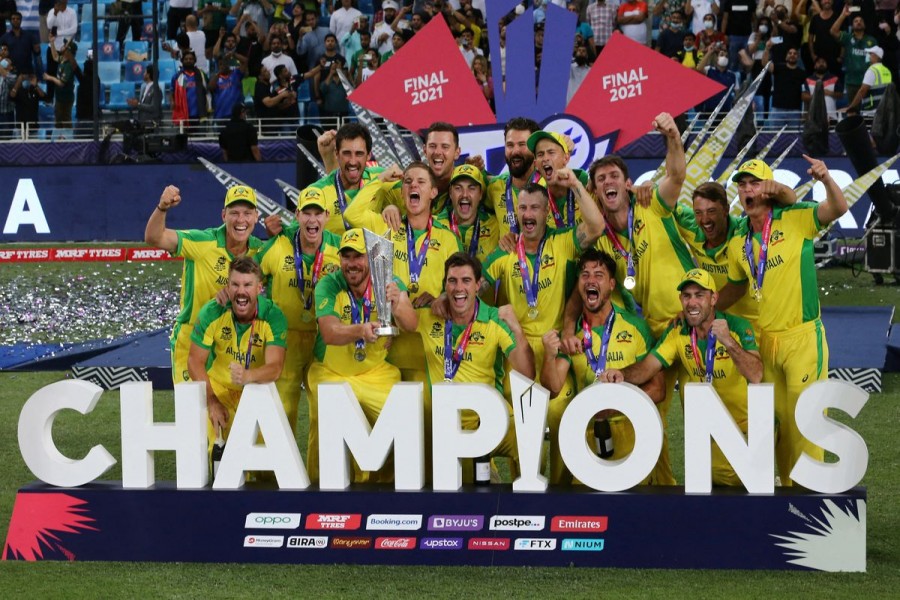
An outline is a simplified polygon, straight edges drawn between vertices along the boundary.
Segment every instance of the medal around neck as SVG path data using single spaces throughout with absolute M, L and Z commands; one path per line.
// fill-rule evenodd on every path
M 363 229 L 370 274 L 372 280 L 374 301 L 378 317 L 378 326 L 375 331 L 378 336 L 399 336 L 399 330 L 392 322 L 392 310 L 391 305 L 386 296 L 386 285 L 393 280 L 393 243 L 389 240 L 390 229 L 384 238 L 367 229 Z

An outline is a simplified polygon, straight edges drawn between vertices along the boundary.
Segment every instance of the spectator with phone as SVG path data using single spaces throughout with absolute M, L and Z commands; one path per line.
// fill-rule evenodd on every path
M 799 49 L 795 47 L 788 48 L 785 55 L 785 61 L 779 63 L 769 62 L 769 55 L 774 44 L 770 39 L 763 57 L 763 61 L 772 75 L 772 106 L 770 114 L 777 120 L 774 125 L 779 127 L 787 122 L 798 122 L 801 116 L 803 104 L 802 97 L 806 76 L 804 70 L 799 67 Z
M 869 65 L 867 50 L 877 45 L 875 38 L 866 33 L 866 25 L 863 17 L 858 15 L 858 11 L 852 11 L 852 6 L 848 3 L 844 7 L 840 15 L 830 29 L 830 34 L 843 47 L 844 53 L 843 66 L 845 89 L 848 98 L 855 98 L 862 84 L 863 77 Z M 850 33 L 842 30 L 843 24 L 851 14 L 857 15 L 852 17 Z
M 788 48 L 800 48 L 802 41 L 802 28 L 797 18 L 783 5 L 778 5 L 772 12 L 771 20 L 772 22 L 772 38 L 773 46 L 771 50 L 771 58 L 773 62 L 778 63 L 785 62 Z
M 68 6 L 68 0 L 57 0 L 47 16 L 47 26 L 50 32 L 49 41 L 55 48 L 55 53 L 48 47 L 45 59 L 45 72 L 53 76 L 57 76 L 58 68 L 57 55 L 61 54 L 66 43 L 74 39 L 78 32 L 78 20 L 75 11 Z M 55 92 L 53 86 L 48 86 L 48 101 L 53 99 Z
M 836 75 L 841 72 L 840 56 L 841 52 L 841 45 L 830 33 L 831 28 L 839 16 L 834 10 L 834 0 L 820 0 L 820 10 L 810 19 L 808 43 L 813 67 L 821 56 L 827 63 L 827 71 Z
M 702 52 L 714 51 L 723 46 L 728 49 L 728 37 L 718 29 L 716 17 L 713 13 L 709 13 L 704 16 L 702 30 L 697 35 L 697 40 L 698 46 Z
M 341 7 L 335 9 L 330 18 L 330 23 L 329 28 L 339 41 L 352 32 L 359 23 L 359 17 L 363 16 L 362 12 L 353 7 L 353 0 L 340 0 Z
M 742 65 L 750 70 L 749 79 L 753 80 L 764 68 L 763 56 L 772 35 L 772 23 L 768 17 L 762 17 L 758 21 L 755 31 L 750 35 L 747 48 L 739 53 Z M 754 100 L 754 108 L 757 115 L 764 119 L 768 113 L 771 96 L 771 76 L 766 74 L 757 90 Z

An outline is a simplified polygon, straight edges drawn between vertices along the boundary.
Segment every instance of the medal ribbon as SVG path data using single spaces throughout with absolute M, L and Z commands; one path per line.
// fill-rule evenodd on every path
M 523 288 L 525 292 L 528 305 L 534 309 L 537 303 L 539 275 L 543 248 L 546 241 L 546 232 L 538 247 L 536 256 L 534 273 L 529 274 L 528 260 L 524 248 L 524 240 L 523 236 L 519 236 L 516 247 L 523 284 Z
M 310 293 L 305 297 L 304 306 L 306 310 L 310 309 L 312 305 L 313 290 L 318 282 L 324 258 L 324 254 L 320 245 L 316 252 L 315 258 L 311 270 L 310 286 L 311 285 Z M 303 275 L 303 265 L 300 240 L 300 233 L 299 228 L 294 241 L 294 265 L 301 297 L 304 297 L 307 282 Z
M 582 317 L 583 343 L 583 348 L 591 368 L 597 377 L 605 370 L 608 348 L 615 319 L 615 310 L 610 307 L 610 313 L 605 322 L 604 329 L 601 339 L 601 347 L 599 356 L 595 355 L 593 351 L 592 337 L 591 328 L 586 315 Z
M 634 278 L 636 273 L 634 265 L 632 253 L 626 250 L 619 240 L 608 219 L 605 219 L 605 232 L 615 249 L 626 262 L 626 268 L 627 276 Z M 629 206 L 627 222 L 627 231 L 630 248 L 633 248 L 634 244 L 633 239 L 633 227 L 634 215 L 633 206 Z
M 552 195 L 549 191 L 549 185 L 548 188 L 549 204 L 556 228 L 561 228 L 566 227 L 568 221 L 568 226 L 574 226 L 575 222 L 575 215 L 574 192 L 568 189 L 566 203 L 567 223 L 563 218 L 559 209 Z
M 371 313 L 373 293 L 371 278 L 367 281 L 367 286 L 362 298 L 363 306 L 362 314 L 360 314 L 360 309 L 357 301 L 349 287 L 347 291 L 350 298 L 351 318 L 351 324 L 357 324 L 369 322 Z M 365 347 L 365 339 L 358 339 L 355 343 L 357 349 L 360 350 Z
M 444 375 L 445 381 L 451 381 L 455 376 L 460 366 L 469 342 L 469 338 L 480 307 L 480 302 L 476 299 L 473 316 L 460 336 L 458 340 L 458 345 L 456 349 L 453 349 L 452 338 L 452 332 L 453 322 L 449 319 L 445 320 L 444 337 Z
M 716 338 L 711 329 L 707 336 L 707 346 L 705 356 L 705 381 L 708 383 L 713 381 L 713 374 L 715 355 Z M 694 359 L 697 366 L 700 371 L 704 371 L 704 367 L 700 361 L 700 355 L 698 345 L 696 329 L 691 327 L 690 337 L 691 341 L 691 347 Z
M 421 270 L 425 262 L 426 254 L 430 244 L 432 225 L 432 217 L 429 217 L 426 235 L 418 254 L 415 249 L 415 245 L 416 241 L 413 229 L 408 220 L 406 222 L 406 226 L 409 276 L 411 284 L 418 283 L 420 276 Z
M 751 271 L 751 275 L 754 277 L 757 291 L 761 290 L 765 274 L 767 257 L 773 218 L 773 214 L 770 210 L 766 217 L 761 234 L 760 245 L 759 259 L 756 267 L 754 269 L 753 250 L 753 230 L 752 226 L 746 235 L 744 250 Z
M 507 180 L 504 197 L 506 206 L 506 221 L 509 226 L 512 233 L 518 235 L 520 232 L 516 216 L 515 208 L 512 195 L 512 176 L 510 175 Z M 531 178 L 531 183 L 536 183 L 540 181 L 541 177 L 540 173 L 536 169 Z
M 340 175 L 339 169 L 335 174 L 334 183 L 338 204 L 341 212 L 344 228 L 347 230 L 352 229 L 348 222 L 344 219 L 343 215 L 346 209 L 347 205 L 344 187 L 343 186 Z M 361 189 L 363 185 L 363 178 L 361 177 L 358 185 L 358 189 Z
M 472 225 L 473 229 L 472 237 L 470 240 L 468 253 L 471 257 L 475 257 L 477 254 L 480 235 L 480 225 L 478 216 L 476 218 L 476 222 Z M 451 211 L 449 220 L 451 229 L 461 242 L 464 242 L 464 236 L 461 232 L 454 212 Z

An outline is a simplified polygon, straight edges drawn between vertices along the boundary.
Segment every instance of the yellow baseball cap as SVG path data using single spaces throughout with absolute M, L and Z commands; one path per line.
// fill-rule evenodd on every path
M 535 152 L 536 146 L 539 140 L 544 139 L 548 139 L 554 142 L 560 146 L 565 154 L 569 154 L 568 146 L 564 137 L 560 134 L 555 132 L 539 130 L 530 135 L 527 141 L 527 148 L 533 153 Z
M 302 211 L 306 208 L 311 206 L 320 207 L 323 211 L 327 210 L 325 198 L 321 190 L 317 188 L 308 187 L 302 191 L 298 199 L 297 211 Z
M 680 291 L 689 284 L 695 284 L 705 289 L 717 292 L 717 287 L 710 273 L 704 269 L 696 268 L 686 272 L 677 288 Z
M 340 251 L 347 249 L 351 249 L 361 254 L 367 254 L 363 231 L 359 227 L 345 232 L 342 237 L 340 247 Z
M 450 182 L 451 184 L 458 179 L 463 178 L 469 178 L 476 182 L 480 186 L 483 191 L 486 186 L 482 172 L 477 168 L 472 165 L 464 164 L 454 168 Z
M 749 160 L 740 165 L 737 171 L 732 178 L 732 181 L 737 182 L 740 177 L 745 174 L 750 175 L 760 180 L 771 180 L 775 178 L 771 169 L 765 162 L 758 160 Z
M 255 208 L 257 205 L 257 199 L 255 191 L 247 186 L 240 185 L 229 188 L 227 192 L 224 205 L 226 207 L 237 202 L 243 202 L 251 205 Z

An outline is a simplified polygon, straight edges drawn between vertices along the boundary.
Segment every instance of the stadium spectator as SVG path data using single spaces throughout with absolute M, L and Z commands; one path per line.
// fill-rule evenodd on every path
M 279 66 L 284 66 L 288 71 L 291 77 L 295 76 L 298 72 L 293 59 L 283 53 L 284 43 L 281 37 L 273 34 L 269 40 L 270 53 L 262 59 L 262 63 L 272 75 L 269 82 L 270 84 L 274 84 L 276 80 L 275 70 Z
M 573 61 L 570 68 L 567 91 L 567 103 L 571 100 L 586 77 L 591 67 L 590 59 L 588 49 L 585 45 L 575 45 L 573 56 Z
M 238 103 L 233 106 L 231 119 L 219 134 L 219 143 L 225 162 L 239 162 L 262 161 L 258 143 L 257 129 L 247 122 L 246 117 L 247 110 L 243 103 Z
M 38 34 L 41 43 L 48 43 L 50 30 L 47 25 L 47 17 L 54 7 L 56 0 L 35 0 L 32 4 L 33 7 L 32 14 L 37 13 L 36 17 L 38 20 L 38 28 L 35 30 Z M 20 4 L 26 5 L 30 3 L 26 0 Z M 25 7 L 18 7 L 24 14 Z M 23 27 L 28 28 L 27 20 Z
M 12 13 L 16 11 L 16 4 L 15 0 L 0 0 L 0 37 L 7 32 L 7 21 L 11 18 Z
M 605 0 L 599 0 L 589 5 L 586 10 L 586 15 L 587 21 L 592 30 L 594 38 L 594 43 L 597 55 L 603 50 L 616 26 L 616 8 L 612 6 Z
M 755 13 L 757 18 L 765 17 L 772 18 L 775 11 L 778 7 L 783 7 L 789 9 L 791 9 L 793 3 L 792 0 L 758 0 L 757 6 Z
M 687 0 L 684 5 L 684 12 L 688 19 L 688 24 L 687 29 L 699 36 L 701 32 L 707 29 L 706 22 L 709 15 L 715 16 L 719 14 L 720 8 L 716 0 Z
M 244 80 L 244 95 L 252 95 L 255 87 L 256 80 L 260 74 L 260 69 L 264 55 L 262 40 L 259 39 L 259 31 L 255 23 L 251 21 L 249 15 L 244 14 L 238 21 L 233 32 L 240 33 L 235 52 L 247 61 L 247 76 Z M 244 35 L 240 34 L 243 29 Z
M 412 15 L 410 22 L 410 29 L 414 34 L 421 30 L 430 20 L 430 16 L 424 12 L 417 12 Z
M 843 97 L 843 85 L 838 76 L 828 70 L 828 63 L 824 56 L 821 55 L 816 58 L 812 74 L 805 81 L 805 86 L 802 95 L 802 99 L 808 106 L 810 102 L 817 83 L 822 81 L 826 110 L 829 120 L 836 121 L 838 117 L 836 105 L 837 101 Z
M 771 37 L 771 23 L 767 16 L 758 20 L 756 29 L 750 36 L 747 46 L 740 54 L 740 60 L 745 67 L 750 70 L 750 78 L 754 79 L 764 68 L 763 56 L 766 51 L 766 47 Z M 767 118 L 771 96 L 771 76 L 767 71 L 754 97 L 755 113 L 763 118 Z
M 749 43 L 749 38 L 753 30 L 753 11 L 752 0 L 721 0 L 720 12 L 721 16 L 721 31 L 728 37 L 729 51 L 729 63 L 733 71 L 738 71 L 742 63 L 740 52 L 746 50 Z
M 213 117 L 218 120 L 231 119 L 235 105 L 243 101 L 243 95 L 242 80 L 246 71 L 245 63 L 235 67 L 231 66 L 229 58 L 224 57 L 219 62 L 218 74 L 209 80 L 209 90 L 213 105 Z
M 363 16 L 358 19 L 357 25 L 353 28 L 349 34 L 345 35 L 343 39 L 339 38 L 340 52 L 344 57 L 352 56 L 364 47 L 369 48 L 371 41 L 371 33 L 369 27 L 368 17 Z M 363 34 L 369 37 L 363 47 L 362 39 Z
M 457 44 L 463 57 L 470 69 L 476 56 L 484 56 L 484 55 L 481 49 L 474 46 L 474 34 L 471 28 L 466 28 L 459 33 L 457 37 Z
M 717 44 L 722 44 L 727 50 L 728 46 L 728 39 L 722 32 L 718 30 L 715 15 L 709 13 L 704 17 L 702 30 L 697 35 L 697 41 L 699 49 L 705 53 L 709 49 Z
M 53 44 L 48 48 L 53 54 L 54 59 L 59 62 L 57 75 L 51 75 L 45 72 L 43 77 L 46 82 L 55 86 L 54 111 L 56 128 L 71 128 L 72 111 L 75 100 L 75 70 L 77 66 L 75 60 L 75 53 L 77 49 L 77 45 L 73 40 L 62 47 L 62 52 L 58 52 Z
M 297 83 L 287 67 L 283 63 L 274 67 L 275 81 L 271 86 L 270 97 L 276 101 L 269 103 L 269 117 L 280 121 L 276 124 L 276 129 L 286 134 L 294 133 L 298 124 L 300 114 L 297 98 Z
M 116 39 L 121 45 L 124 41 L 130 28 L 133 41 L 139 41 L 141 38 L 143 23 L 142 4 L 141 0 L 121 0 L 122 4 L 122 12 L 120 16 L 128 17 L 119 21 Z M 215 40 L 214 33 L 210 37 Z
M 45 42 L 48 32 L 46 28 L 46 18 L 42 21 L 40 17 L 46 15 L 54 5 L 53 0 L 16 0 L 16 9 L 22 16 L 21 26 L 23 30 L 32 32 L 38 43 Z M 42 35 L 42 26 L 43 28 L 43 38 Z
M 162 91 L 155 79 L 155 73 L 153 65 L 148 65 L 144 73 L 143 80 L 139 97 L 129 101 L 129 105 L 137 108 L 137 120 L 144 124 L 159 124 L 162 120 L 162 104 L 163 98 Z
M 494 103 L 494 94 L 493 81 L 490 72 L 488 61 L 483 55 L 479 55 L 474 58 L 472 65 L 472 70 L 477 83 L 480 85 L 482 92 L 493 109 Z
M 317 14 L 313 11 L 308 11 L 304 13 L 305 26 L 299 30 L 298 44 L 296 50 L 296 54 L 302 62 L 304 70 L 308 70 L 318 65 L 319 59 L 326 52 L 325 43 L 325 39 L 330 32 L 329 28 L 318 25 Z M 302 68 L 298 64 L 298 69 Z
M 378 67 L 380 59 L 377 50 L 370 49 L 358 58 L 357 63 L 354 80 L 356 86 L 360 85 L 372 75 Z
M 397 0 L 385 0 L 382 4 L 382 9 L 384 12 L 384 16 L 383 20 L 377 23 L 372 31 L 371 42 L 371 47 L 377 49 L 379 56 L 391 50 L 392 39 L 393 33 L 397 31 L 401 28 L 401 23 L 407 23 L 403 18 L 410 7 L 400 8 Z
M 580 35 L 582 40 L 589 50 L 590 56 L 596 56 L 597 50 L 595 44 L 593 28 L 586 22 L 582 20 L 581 21 L 579 4 L 576 2 L 568 2 L 566 5 L 567 10 L 577 16 L 579 18 L 576 29 L 576 36 Z
M 624 35 L 641 44 L 647 45 L 648 39 L 648 33 L 646 23 L 648 16 L 648 10 L 647 3 L 642 0 L 624 0 L 619 6 L 617 13 L 617 24 Z M 664 1 L 656 6 L 661 6 L 666 5 Z
M 183 24 L 187 16 L 193 13 L 194 0 L 168 0 L 167 20 L 166 39 L 174 40 L 180 31 L 183 31 Z
M 702 54 L 698 49 L 696 45 L 696 36 L 689 31 L 684 34 L 682 48 L 677 51 L 674 59 L 684 66 L 689 68 L 694 69 L 698 66 L 702 58 Z
M 661 32 L 669 28 L 671 24 L 671 17 L 676 12 L 680 12 L 685 13 L 686 4 L 691 0 L 660 0 L 655 5 L 653 9 L 653 15 L 660 17 L 659 30 Z M 683 27 L 687 29 L 687 24 Z
M 205 46 L 207 50 L 207 58 L 213 58 L 214 56 L 210 50 L 214 45 L 219 36 L 219 32 L 226 26 L 226 17 L 229 13 L 231 8 L 231 4 L 230 0 L 198 0 L 196 15 L 202 19 L 202 30 L 205 35 Z
M 253 103 L 255 116 L 262 121 L 270 117 L 270 108 L 276 101 L 270 97 L 271 87 L 269 70 L 264 66 L 260 66 L 259 77 L 255 79 L 253 95 Z M 263 131 L 268 132 L 264 127 Z
M 201 118 L 205 118 L 207 114 L 207 76 L 196 67 L 197 56 L 193 51 L 189 50 L 182 55 L 182 67 L 173 77 L 171 82 L 172 98 L 172 119 L 175 124 L 185 123 L 192 126 L 196 126 Z
M 185 33 L 188 38 L 191 51 L 195 54 L 196 60 L 196 67 L 206 75 L 209 73 L 209 62 L 206 51 L 206 36 L 204 32 L 198 29 L 198 22 L 197 17 L 193 15 L 189 15 L 185 21 Z
M 35 33 L 22 28 L 23 16 L 21 12 L 15 10 L 10 17 L 11 29 L 0 38 L 0 43 L 4 43 L 8 46 L 10 59 L 18 75 L 26 75 L 36 72 L 33 65 L 35 56 L 40 63 L 40 44 L 39 39 Z
M 723 85 L 726 89 L 705 101 L 697 109 L 703 112 L 713 112 L 723 97 L 728 93 L 728 98 L 722 107 L 721 115 L 730 110 L 736 90 L 736 75 L 728 69 L 729 65 L 728 51 L 726 45 L 720 44 L 709 49 L 703 56 L 696 70 L 704 74 L 711 79 Z
M 795 47 L 787 49 L 785 62 L 780 63 L 768 62 L 768 55 L 772 46 L 771 39 L 767 44 L 767 51 L 763 58 L 763 62 L 769 65 L 768 69 L 772 76 L 772 103 L 771 114 L 776 115 L 780 121 L 779 125 L 789 121 L 800 120 L 802 108 L 802 93 L 806 80 L 805 72 L 799 66 L 799 49 Z
M 773 42 L 773 46 L 770 52 L 771 60 L 776 63 L 786 62 L 787 51 L 791 48 L 800 49 L 802 42 L 802 28 L 797 18 L 790 14 L 785 6 L 778 5 L 772 12 L 772 36 L 777 39 L 782 39 L 780 43 Z
M 853 114 L 862 111 L 873 111 L 878 105 L 887 87 L 892 81 L 892 73 L 882 62 L 884 51 L 880 46 L 873 46 L 867 50 L 870 64 L 863 77 L 862 84 L 846 109 L 848 113 Z
M 398 31 L 392 37 L 392 50 L 381 56 L 380 61 L 383 64 L 403 47 L 412 34 L 407 31 Z
M 368 31 L 359 32 L 359 38 L 360 48 L 352 54 L 350 56 L 350 73 L 356 73 L 358 64 L 358 60 L 370 50 L 371 50 L 371 35 Z
M 340 70 L 346 74 L 346 62 L 342 56 L 338 55 L 329 62 L 324 56 L 320 62 L 321 69 L 315 74 L 314 83 L 316 101 L 319 107 L 320 115 L 324 117 L 344 117 L 350 115 L 350 107 L 345 89 L 338 74 Z
M 827 63 L 827 70 L 832 73 L 837 74 L 841 71 L 840 59 L 841 47 L 837 40 L 830 33 L 831 28 L 838 16 L 833 9 L 833 0 L 820 0 L 820 10 L 810 17 L 808 45 L 813 65 L 819 57 L 823 57 Z
M 268 35 L 269 21 L 269 16 L 274 13 L 274 8 L 270 0 L 237 0 L 231 9 L 231 15 L 236 17 L 239 15 L 247 14 L 248 18 L 243 25 L 246 29 L 247 23 L 252 22 L 256 24 L 260 38 L 264 38 Z
M 0 44 L 0 139 L 10 139 L 12 136 L 13 125 L 15 121 L 14 106 L 13 100 L 10 94 L 17 81 L 17 76 L 14 71 L 14 67 L 8 56 L 8 47 L 4 44 Z
M 854 99 L 862 83 L 863 77 L 869 65 L 867 50 L 872 47 L 877 45 L 876 39 L 866 33 L 866 24 L 862 16 L 853 16 L 851 23 L 851 32 L 841 31 L 844 21 L 852 14 L 848 3 L 830 29 L 830 33 L 843 48 L 843 68 L 845 89 L 848 98 Z
M 329 28 L 339 41 L 356 29 L 359 25 L 359 18 L 363 16 L 362 12 L 353 7 L 353 0 L 340 0 L 341 7 L 335 9 L 330 18 Z
M 237 36 L 232 32 L 226 32 L 225 27 L 219 30 L 219 36 L 212 50 L 212 55 L 217 64 L 220 62 L 225 61 L 230 67 L 234 68 L 238 67 L 242 64 L 246 64 L 246 58 L 240 56 L 236 53 L 237 45 Z
M 670 58 L 675 58 L 676 54 L 683 48 L 685 35 L 689 32 L 685 28 L 685 22 L 686 18 L 683 12 L 677 11 L 670 16 L 669 27 L 659 33 L 657 40 L 657 48 L 660 53 Z
M 67 41 L 74 40 L 78 32 L 78 20 L 75 11 L 67 6 L 67 0 L 56 0 L 46 17 L 49 44 L 55 45 L 56 54 L 52 52 L 49 45 L 45 57 L 45 72 L 51 75 L 57 75 L 58 64 L 55 56 L 62 53 L 63 47 Z M 55 91 L 54 86 L 47 86 L 48 102 L 54 98 Z

